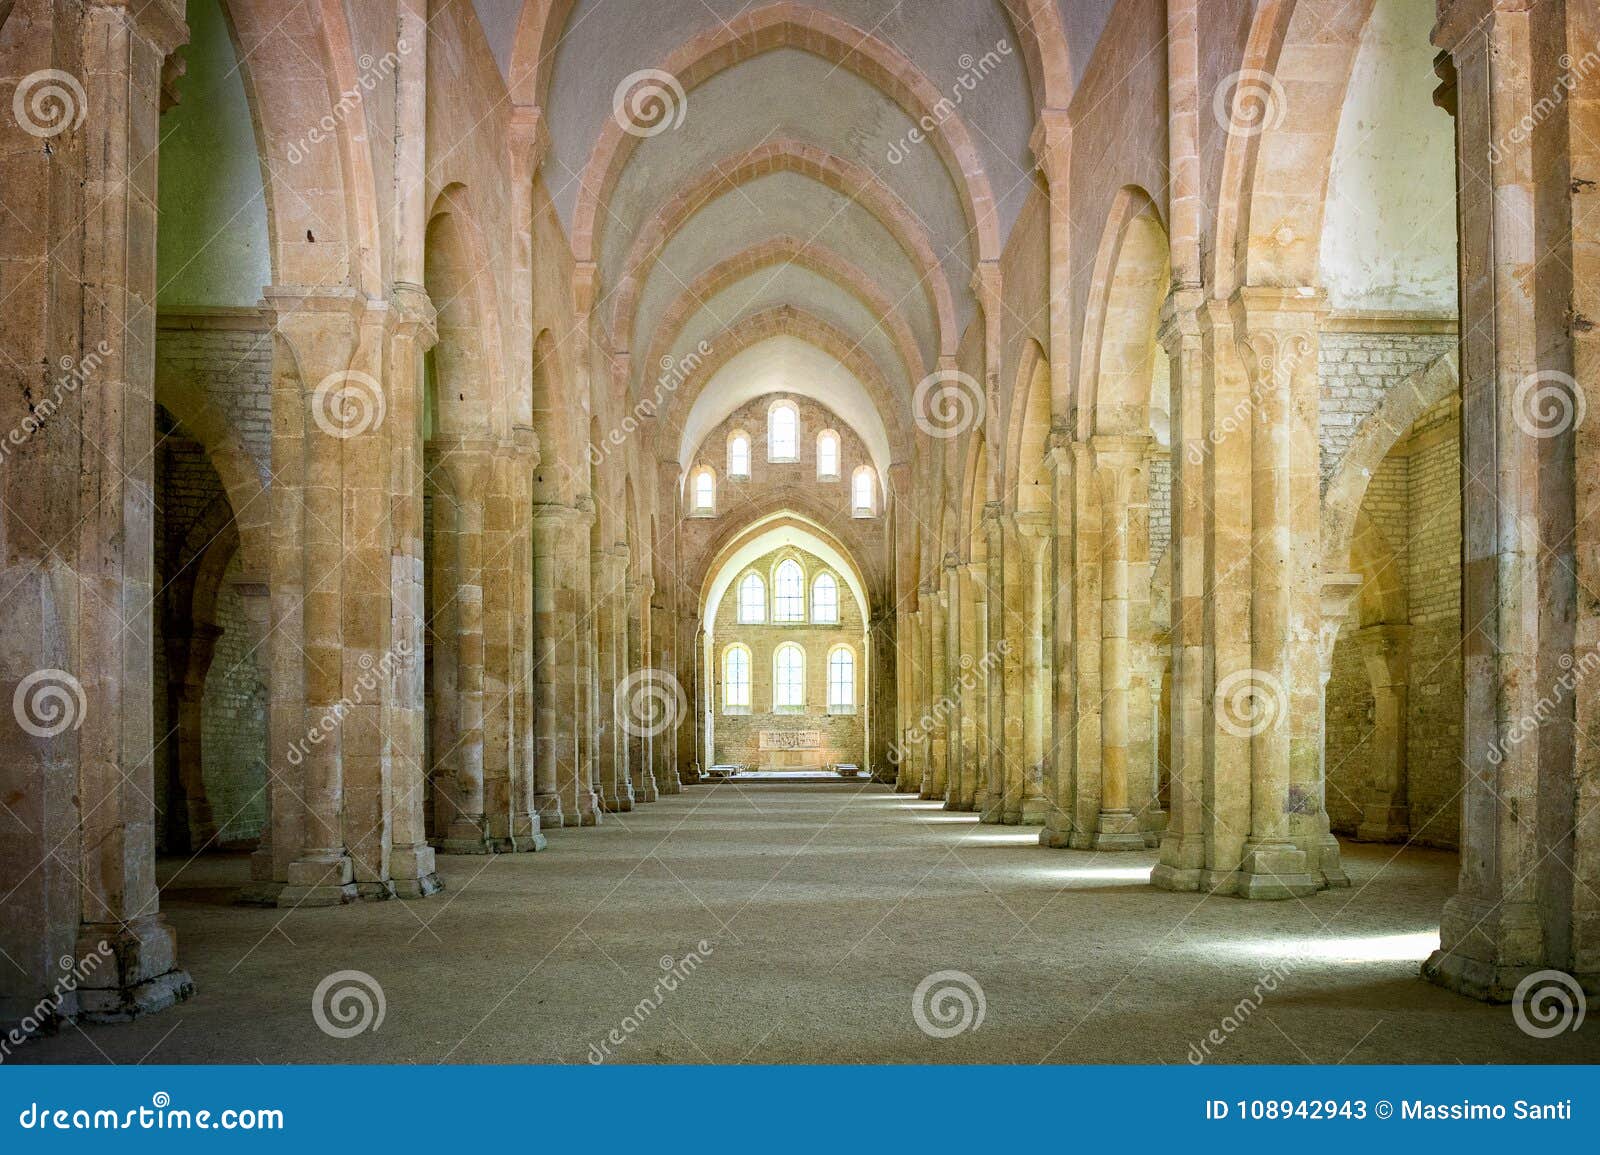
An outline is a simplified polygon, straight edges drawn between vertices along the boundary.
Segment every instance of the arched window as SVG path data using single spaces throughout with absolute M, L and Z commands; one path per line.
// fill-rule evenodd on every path
M 750 572 L 741 582 L 739 588 L 738 619 L 741 624 L 763 623 L 766 619 L 766 590 L 764 581 L 758 573 Z
M 804 575 L 801 566 L 794 559 L 786 559 L 778 565 L 774 575 L 774 597 L 773 618 L 775 622 L 792 623 L 805 621 Z
M 768 460 L 772 462 L 796 462 L 799 458 L 799 416 L 797 408 L 790 402 L 781 401 L 775 403 L 769 411 L 768 442 Z
M 728 438 L 727 471 L 730 478 L 749 479 L 751 471 L 750 437 L 742 431 L 737 431 Z
M 744 645 L 734 645 L 725 650 L 723 676 L 723 714 L 748 714 L 751 710 L 751 653 Z
M 778 648 L 774 656 L 774 712 L 799 712 L 805 708 L 805 655 L 801 647 L 793 643 L 786 643 Z
M 703 469 L 695 475 L 693 486 L 693 510 L 697 513 L 709 513 L 715 511 L 716 487 L 715 477 L 711 469 Z
M 838 646 L 830 652 L 828 662 L 828 710 L 834 714 L 853 714 L 855 710 L 855 658 L 852 650 L 845 646 Z
M 831 574 L 824 572 L 815 579 L 812 589 L 812 622 L 819 624 L 837 624 L 839 620 L 838 581 Z
M 860 517 L 870 517 L 876 513 L 875 498 L 875 487 L 872 469 L 868 466 L 862 466 L 856 470 L 853 476 L 852 503 L 854 515 Z
M 840 455 L 840 440 L 838 434 L 829 430 L 819 434 L 817 442 L 817 475 L 820 480 L 838 480 L 841 472 Z

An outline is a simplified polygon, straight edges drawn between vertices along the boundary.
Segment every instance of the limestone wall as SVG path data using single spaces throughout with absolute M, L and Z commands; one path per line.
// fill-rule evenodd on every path
M 821 767 L 844 761 L 867 766 L 865 742 L 867 672 L 861 612 L 840 575 L 813 554 L 789 548 L 769 554 L 747 568 L 761 574 L 771 597 L 773 569 L 786 557 L 795 557 L 805 571 L 809 620 L 811 583 L 821 572 L 832 572 L 839 583 L 839 622 L 836 627 L 807 624 L 739 624 L 737 607 L 740 572 L 717 610 L 714 633 L 714 762 L 766 768 L 793 766 Z M 778 647 L 792 641 L 805 650 L 805 708 L 803 714 L 773 712 L 774 654 Z M 728 715 L 723 708 L 723 653 L 734 642 L 750 648 L 752 661 L 751 713 L 745 715 Z M 828 708 L 827 663 L 829 653 L 839 644 L 848 645 L 855 657 L 856 689 L 854 714 L 830 714 Z M 821 731 L 821 748 L 796 756 L 759 749 L 760 731 Z

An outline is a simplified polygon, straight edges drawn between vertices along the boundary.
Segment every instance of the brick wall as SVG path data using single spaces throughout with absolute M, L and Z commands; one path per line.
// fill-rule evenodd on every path
M 1458 405 L 1448 397 L 1423 415 L 1375 472 L 1362 508 L 1385 540 L 1388 565 L 1403 593 L 1399 612 L 1409 627 L 1408 780 L 1413 838 L 1423 844 L 1455 848 L 1459 834 L 1460 747 L 1463 701 L 1460 643 L 1460 485 Z M 1335 831 L 1353 834 L 1367 790 L 1374 699 L 1354 631 L 1381 620 L 1377 599 L 1368 597 L 1359 623 L 1355 609 L 1336 646 L 1327 696 L 1328 811 Z
M 158 335 L 156 377 L 158 398 L 174 413 L 190 421 L 197 409 L 219 418 L 249 451 L 265 484 L 270 472 L 272 338 L 254 312 L 220 311 L 161 315 Z
M 202 735 L 204 777 L 221 844 L 251 843 L 260 838 L 266 819 L 267 716 L 268 690 L 261 672 L 265 655 L 252 653 L 242 603 L 234 584 L 242 572 L 237 552 L 226 571 L 216 604 L 216 623 L 224 631 L 217 640 L 204 691 Z
M 865 736 L 866 668 L 863 621 L 859 607 L 840 574 L 821 559 L 805 551 L 790 548 L 773 552 L 738 573 L 718 608 L 713 635 L 715 734 L 714 762 L 774 768 L 789 760 L 759 749 L 759 731 L 822 731 L 822 748 L 802 760 L 816 766 L 850 761 L 866 767 Z M 800 562 L 805 574 L 809 618 L 811 582 L 822 572 L 833 573 L 839 588 L 839 625 L 833 626 L 738 623 L 738 584 L 750 569 L 762 574 L 771 602 L 773 573 L 780 561 L 791 556 Z M 805 710 L 801 715 L 773 713 L 773 657 L 780 644 L 798 643 L 806 653 Z M 750 715 L 728 715 L 723 712 L 723 652 L 734 643 L 742 643 L 751 650 L 752 686 Z M 855 657 L 856 713 L 830 716 L 827 705 L 827 661 L 829 653 L 839 644 L 849 645 Z
M 1335 330 L 1322 332 L 1319 337 L 1321 476 L 1324 489 L 1337 470 L 1359 426 L 1377 409 L 1392 386 L 1456 347 L 1457 337 L 1451 332 L 1372 332 Z

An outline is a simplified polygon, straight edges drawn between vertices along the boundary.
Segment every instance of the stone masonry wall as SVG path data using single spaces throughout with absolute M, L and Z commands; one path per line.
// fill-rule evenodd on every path
M 1324 489 L 1337 470 L 1360 424 L 1377 409 L 1392 386 L 1457 346 L 1454 333 L 1408 332 L 1364 332 L 1335 330 L 1322 332 L 1319 337 L 1321 452 L 1321 479 Z
M 758 560 L 735 578 L 717 611 L 714 634 L 715 762 L 773 769 L 786 761 L 758 748 L 760 731 L 821 730 L 822 748 L 803 759 L 815 767 L 849 761 L 866 767 L 865 741 L 866 664 L 862 613 L 840 574 L 811 553 L 785 548 Z M 738 584 L 751 569 L 763 575 L 771 602 L 773 570 L 785 557 L 795 557 L 805 571 L 808 620 L 811 584 L 821 572 L 833 573 L 839 585 L 839 623 L 836 627 L 805 624 L 739 624 L 738 619 Z M 794 641 L 805 651 L 805 709 L 802 715 L 772 713 L 774 687 L 773 658 L 779 645 Z M 752 672 L 751 714 L 727 715 L 723 707 L 723 653 L 736 641 L 750 648 Z M 827 704 L 827 658 L 838 644 L 848 645 L 854 654 L 856 679 L 855 713 L 846 715 L 830 715 Z

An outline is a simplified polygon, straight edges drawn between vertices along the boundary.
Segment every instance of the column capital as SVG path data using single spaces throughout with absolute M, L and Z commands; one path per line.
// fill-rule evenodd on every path
M 514 178 L 532 181 L 540 168 L 550 143 L 548 128 L 542 109 L 535 105 L 513 104 L 507 130 L 507 142 L 512 160 L 512 174 Z
M 1052 187 L 1052 194 L 1066 191 L 1055 187 L 1066 179 L 1070 161 L 1073 127 L 1070 113 L 1067 109 L 1047 108 L 1042 110 L 1030 136 L 1029 146 L 1036 159 L 1038 169 Z
M 1154 441 L 1152 436 L 1124 436 L 1096 435 L 1089 443 L 1094 472 L 1106 499 L 1124 503 L 1131 502 L 1135 484 L 1148 469 L 1150 448 Z
M 189 41 L 190 31 L 183 14 L 183 5 L 172 0 L 89 0 L 88 7 L 92 9 L 122 10 L 134 30 L 165 57 L 170 55 Z
M 1161 308 L 1158 332 L 1158 340 L 1169 356 L 1177 356 L 1184 346 L 1196 347 L 1202 338 L 1200 317 L 1205 299 L 1203 289 L 1192 286 L 1180 286 L 1169 293 Z
M 1318 638 L 1318 651 L 1324 685 L 1331 676 L 1333 654 L 1338 636 L 1348 614 L 1364 583 L 1364 577 L 1355 573 L 1324 575 L 1321 594 L 1321 622 Z

